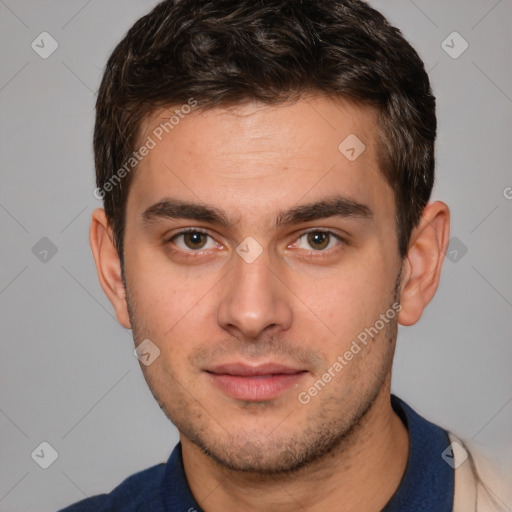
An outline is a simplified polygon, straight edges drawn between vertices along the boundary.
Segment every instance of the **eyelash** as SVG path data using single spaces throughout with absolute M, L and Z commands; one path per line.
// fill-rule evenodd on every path
M 339 235 L 329 230 L 317 228 L 318 229 L 310 229 L 299 234 L 293 243 L 288 245 L 287 247 L 298 242 L 302 238 L 312 233 L 319 233 L 326 234 L 335 239 L 338 243 L 335 248 L 324 250 L 316 250 L 312 249 L 308 251 L 304 251 L 309 255 L 314 255 L 314 257 L 321 257 L 324 255 L 328 254 L 338 249 L 340 244 L 348 245 L 347 241 Z M 166 243 L 173 243 L 179 237 L 189 233 L 199 233 L 208 237 L 215 241 L 217 243 L 214 238 L 210 235 L 208 231 L 200 228 L 192 228 L 186 228 L 175 234 L 166 241 Z M 192 257 L 200 256 L 204 251 L 208 251 L 210 249 L 200 250 L 189 250 L 173 249 L 173 251 L 187 254 L 187 256 Z
M 328 235 L 332 239 L 336 240 L 338 242 L 334 248 L 319 250 L 309 249 L 311 250 L 303 250 L 309 255 L 314 255 L 314 257 L 321 257 L 325 255 L 330 255 L 332 252 L 340 249 L 340 244 L 347 244 L 346 240 L 345 240 L 339 235 L 330 230 L 322 229 L 316 228 L 318 229 L 311 229 L 301 233 L 293 244 L 297 244 L 302 238 L 312 233 L 319 233 Z M 331 240 L 329 240 L 330 245 Z
M 213 240 L 215 240 L 206 230 L 199 228 L 194 228 L 186 228 L 175 234 L 166 241 L 166 243 L 173 243 L 179 237 L 189 233 L 198 233 L 209 237 Z M 179 249 L 172 249 L 176 252 L 185 253 L 188 255 L 201 255 L 204 250 L 195 250 L 197 251 L 192 250 L 186 251 Z M 195 256 L 190 256 L 193 257 Z

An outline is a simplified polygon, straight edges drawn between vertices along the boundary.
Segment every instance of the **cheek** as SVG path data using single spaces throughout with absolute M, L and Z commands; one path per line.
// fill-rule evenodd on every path
M 141 251 L 140 255 L 134 254 L 131 259 L 130 274 L 133 278 L 128 280 L 136 309 L 138 318 L 142 319 L 155 336 L 166 336 L 177 325 L 182 322 L 186 323 L 188 318 L 194 314 L 194 310 L 198 308 L 202 299 L 212 287 L 214 276 L 198 275 L 172 264 L 162 251 Z
M 393 281 L 389 268 L 382 259 L 370 257 L 367 262 L 362 258 L 340 266 L 328 276 L 314 280 L 305 280 L 297 274 L 294 290 L 315 313 L 319 320 L 323 322 L 329 329 L 334 343 L 343 345 L 366 328 L 374 324 L 381 314 L 386 312 L 392 299 Z
M 195 376 L 195 369 L 188 364 L 189 356 L 204 344 L 206 340 L 213 340 L 219 337 L 218 328 L 214 318 L 215 284 L 219 279 L 196 279 L 191 277 L 187 278 L 172 272 L 169 265 L 165 271 L 158 271 L 155 266 L 151 266 L 148 258 L 134 273 L 139 276 L 130 289 L 130 296 L 133 300 L 133 313 L 136 318 L 136 329 L 133 330 L 134 337 L 138 342 L 148 338 L 159 347 L 161 356 L 151 365 L 142 369 L 150 387 L 156 391 L 172 387 L 176 393 L 183 386 L 188 386 L 188 381 Z

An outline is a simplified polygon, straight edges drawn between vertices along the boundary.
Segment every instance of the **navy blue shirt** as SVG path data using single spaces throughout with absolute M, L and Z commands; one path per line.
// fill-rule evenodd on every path
M 450 443 L 447 432 L 441 428 L 425 420 L 399 398 L 391 396 L 392 407 L 402 420 L 409 432 L 410 448 L 406 470 L 397 490 L 382 512 L 451 512 L 453 505 L 454 479 L 453 470 L 440 456 Z M 192 495 L 184 471 L 181 453 L 181 443 L 177 444 L 167 461 L 135 474 L 125 480 L 109 494 L 101 495 L 83 500 L 60 511 L 61 512 L 201 512 L 202 510 Z

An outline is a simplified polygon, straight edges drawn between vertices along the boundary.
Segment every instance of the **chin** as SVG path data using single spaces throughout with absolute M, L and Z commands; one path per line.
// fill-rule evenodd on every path
M 325 456 L 342 446 L 353 430 L 353 425 L 343 426 L 325 423 L 314 428 L 309 427 L 302 431 L 293 431 L 276 433 L 275 429 L 268 434 L 262 433 L 262 429 L 249 429 L 232 436 L 224 431 L 216 439 L 214 431 L 208 429 L 208 436 L 204 432 L 187 432 L 180 429 L 183 434 L 205 454 L 222 467 L 236 472 L 258 474 L 262 476 L 279 475 L 296 472 L 318 462 Z

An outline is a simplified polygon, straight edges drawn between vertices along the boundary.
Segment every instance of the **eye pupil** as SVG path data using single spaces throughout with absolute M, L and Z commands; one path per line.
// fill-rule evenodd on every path
M 315 250 L 319 250 L 323 249 L 328 246 L 330 238 L 328 233 L 322 232 L 312 232 L 307 235 L 309 245 Z
M 203 233 L 197 232 L 190 232 L 184 234 L 184 241 L 188 248 L 193 249 L 199 249 L 203 247 L 206 243 L 206 237 Z

